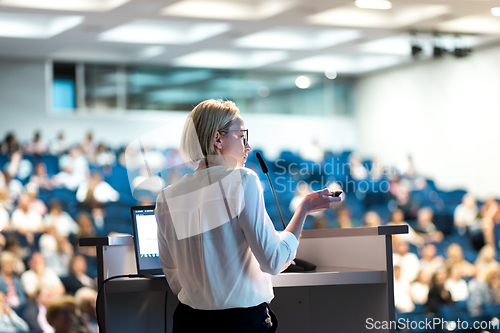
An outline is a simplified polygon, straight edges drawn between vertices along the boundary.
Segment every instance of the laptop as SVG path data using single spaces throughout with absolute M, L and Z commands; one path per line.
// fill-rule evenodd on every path
M 131 207 L 131 217 L 137 269 L 137 273 L 140 275 L 149 276 L 164 276 L 159 258 L 159 252 L 157 234 L 157 224 L 155 216 L 155 205 L 149 205 L 147 206 L 135 206 Z

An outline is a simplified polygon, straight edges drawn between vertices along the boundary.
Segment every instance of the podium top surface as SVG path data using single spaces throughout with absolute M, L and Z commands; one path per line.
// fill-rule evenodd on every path
M 341 229 L 321 229 L 303 230 L 300 238 L 321 238 L 342 237 L 365 236 L 392 235 L 397 234 L 404 234 L 408 233 L 408 225 L 393 225 L 389 226 L 365 227 Z M 106 237 L 83 238 L 79 240 L 79 246 L 101 246 L 124 245 L 132 245 L 133 241 L 132 236 L 110 236 Z

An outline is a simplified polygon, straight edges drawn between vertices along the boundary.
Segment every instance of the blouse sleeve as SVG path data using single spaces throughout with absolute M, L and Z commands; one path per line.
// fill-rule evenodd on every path
M 253 253 L 260 265 L 262 271 L 275 275 L 279 273 L 280 269 L 288 262 L 294 259 L 298 245 L 298 241 L 294 234 L 286 231 L 279 233 L 275 230 L 274 226 L 266 211 L 264 202 L 263 193 L 258 176 L 254 172 L 249 170 L 249 172 L 243 175 L 244 200 L 245 204 L 244 208 L 240 214 L 238 219 L 247 241 Z

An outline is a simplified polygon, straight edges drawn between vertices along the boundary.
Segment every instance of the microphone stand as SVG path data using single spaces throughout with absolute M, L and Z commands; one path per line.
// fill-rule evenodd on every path
M 316 269 L 316 265 L 313 264 L 301 259 L 295 258 L 292 262 L 282 273 L 291 272 L 298 272 L 313 271 Z M 256 155 L 262 170 L 266 175 L 269 181 L 278 210 L 284 229 L 286 229 L 286 227 L 274 189 L 270 178 L 268 173 L 268 169 L 266 164 L 259 152 L 257 152 Z

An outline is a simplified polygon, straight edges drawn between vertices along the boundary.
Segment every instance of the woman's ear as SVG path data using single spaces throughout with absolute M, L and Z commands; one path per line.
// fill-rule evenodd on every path
M 222 139 L 221 141 L 222 136 L 221 136 L 220 132 L 216 132 L 215 136 L 214 137 L 214 145 L 216 150 L 221 150 L 222 148 Z

